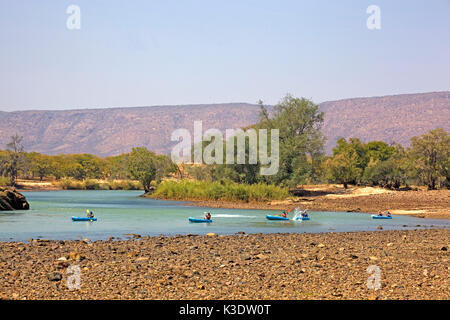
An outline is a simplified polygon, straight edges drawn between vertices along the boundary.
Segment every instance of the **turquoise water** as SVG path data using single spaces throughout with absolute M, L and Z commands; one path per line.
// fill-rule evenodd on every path
M 277 214 L 277 211 L 206 208 L 187 206 L 185 202 L 164 201 L 137 197 L 143 192 L 137 191 L 50 191 L 46 192 L 32 192 L 24 193 L 31 206 L 30 211 L 0 212 L 0 241 L 22 241 L 32 238 L 63 240 L 68 239 L 87 238 L 92 240 L 105 239 L 110 236 L 126 238 L 125 234 L 132 233 L 147 235 L 203 234 L 211 232 L 219 234 L 233 234 L 240 231 L 248 233 L 266 233 L 307 232 L 374 231 L 381 225 L 384 230 L 401 229 L 412 229 L 428 227 L 450 227 L 450 220 L 435 220 L 415 218 L 406 216 L 396 216 L 391 220 L 372 220 L 369 214 L 337 212 L 310 212 L 311 221 L 269 221 L 265 219 L 266 214 Z M 98 222 L 71 222 L 71 216 L 86 216 L 86 209 L 92 209 L 98 218 Z M 213 224 L 196 224 L 188 222 L 188 217 L 202 217 L 207 210 L 212 212 Z

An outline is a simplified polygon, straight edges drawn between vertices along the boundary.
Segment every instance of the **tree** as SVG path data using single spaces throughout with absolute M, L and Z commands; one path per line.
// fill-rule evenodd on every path
M 323 164 L 327 177 L 330 182 L 341 183 L 343 184 L 345 189 L 348 189 L 348 184 L 355 183 L 358 181 L 362 174 L 362 169 L 359 167 L 357 154 L 351 153 L 346 155 L 342 154 L 339 154 L 325 161 Z
M 128 161 L 128 170 L 131 177 L 140 181 L 144 188 L 145 192 L 149 192 L 150 190 L 151 183 L 156 177 L 157 171 L 153 153 L 142 147 L 132 148 L 132 152 L 129 154 Z
M 41 179 L 39 180 L 42 181 L 44 177 L 51 175 L 54 170 L 53 166 L 52 165 L 52 157 L 50 156 L 44 155 L 37 153 L 33 152 L 27 154 L 27 158 L 29 159 L 31 170 L 33 174 L 33 176 L 37 176 Z
M 22 144 L 23 137 L 16 134 L 11 137 L 11 141 L 7 145 L 7 149 L 8 155 L 2 166 L 4 171 L 9 174 L 10 180 L 10 185 L 15 187 L 18 174 L 19 172 L 24 165 L 25 161 L 24 156 L 24 148 Z
M 177 169 L 176 165 L 166 156 L 162 155 L 157 155 L 143 147 L 136 148 L 133 148 L 132 152 L 128 156 L 128 166 L 127 164 L 128 171 L 131 177 L 140 181 L 144 188 L 145 192 L 150 192 L 151 182 L 154 181 L 159 182 L 162 178 L 170 173 L 175 172 Z
M 450 137 L 446 131 L 441 128 L 437 128 L 419 137 L 413 137 L 411 140 L 411 146 L 408 150 L 411 159 L 411 163 L 415 170 L 416 170 L 420 180 L 427 185 L 430 190 L 436 189 L 439 183 L 444 184 L 448 179 L 448 171 L 450 159 Z
M 274 108 L 273 115 L 271 118 L 269 111 L 261 104 L 260 123 L 255 126 L 260 129 L 279 129 L 280 139 L 280 168 L 279 173 L 266 179 L 273 183 L 283 183 L 287 185 L 294 186 L 300 183 L 305 183 L 307 179 L 312 173 L 312 162 L 323 156 L 323 147 L 325 139 L 321 132 L 321 128 L 323 124 L 324 113 L 319 111 L 319 106 L 310 100 L 303 98 L 295 98 L 288 94 Z
M 371 157 L 370 161 L 364 171 L 362 181 L 371 185 L 380 186 L 391 189 L 394 188 L 398 188 L 407 181 L 407 174 L 408 164 L 405 151 L 401 145 L 391 146 L 394 151 L 388 159 L 383 156 L 379 157 Z

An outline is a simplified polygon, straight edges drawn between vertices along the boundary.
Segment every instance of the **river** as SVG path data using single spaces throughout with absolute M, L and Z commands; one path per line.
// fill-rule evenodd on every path
M 129 233 L 154 236 L 164 235 L 204 234 L 212 232 L 219 234 L 232 234 L 242 231 L 246 233 L 288 233 L 292 232 L 307 233 L 353 231 L 376 231 L 378 226 L 382 226 L 383 230 L 427 228 L 432 227 L 450 227 L 450 221 L 415 218 L 407 216 L 394 216 L 392 220 L 373 220 L 369 214 L 340 212 L 310 212 L 311 220 L 302 222 L 290 221 L 269 221 L 265 219 L 266 214 L 277 214 L 277 211 L 194 207 L 181 202 L 156 200 L 138 197 L 142 191 L 40 191 L 40 192 L 23 192 L 29 202 L 32 209 L 26 211 L 0 212 L 0 241 L 25 241 L 31 238 L 62 240 L 86 238 L 93 240 L 102 240 L 111 236 L 125 239 Z M 203 217 L 203 211 L 211 211 L 213 223 L 209 224 L 188 223 L 188 217 Z M 72 222 L 71 216 L 86 216 L 86 209 L 91 209 L 99 220 L 95 222 Z

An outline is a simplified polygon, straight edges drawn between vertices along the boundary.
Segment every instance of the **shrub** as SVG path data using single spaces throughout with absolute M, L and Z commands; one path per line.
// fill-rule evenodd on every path
M 232 182 L 223 182 L 225 183 L 214 182 L 182 180 L 180 181 L 165 181 L 158 186 L 152 195 L 155 198 L 159 198 L 177 200 L 212 200 L 235 201 L 247 202 L 256 201 L 283 200 L 289 196 L 288 188 L 281 187 L 273 185 L 267 185 L 262 183 L 250 185 L 246 184 L 240 184 Z

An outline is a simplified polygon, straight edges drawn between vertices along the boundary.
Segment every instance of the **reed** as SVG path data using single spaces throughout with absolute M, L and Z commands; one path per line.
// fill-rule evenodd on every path
M 252 202 L 276 200 L 281 200 L 286 199 L 289 195 L 288 188 L 260 183 L 251 185 L 247 184 L 240 184 L 232 182 L 224 182 L 226 183 L 216 182 L 184 180 L 178 181 L 169 180 L 161 182 L 150 197 L 157 198 L 179 200 L 216 200 L 229 201 Z

